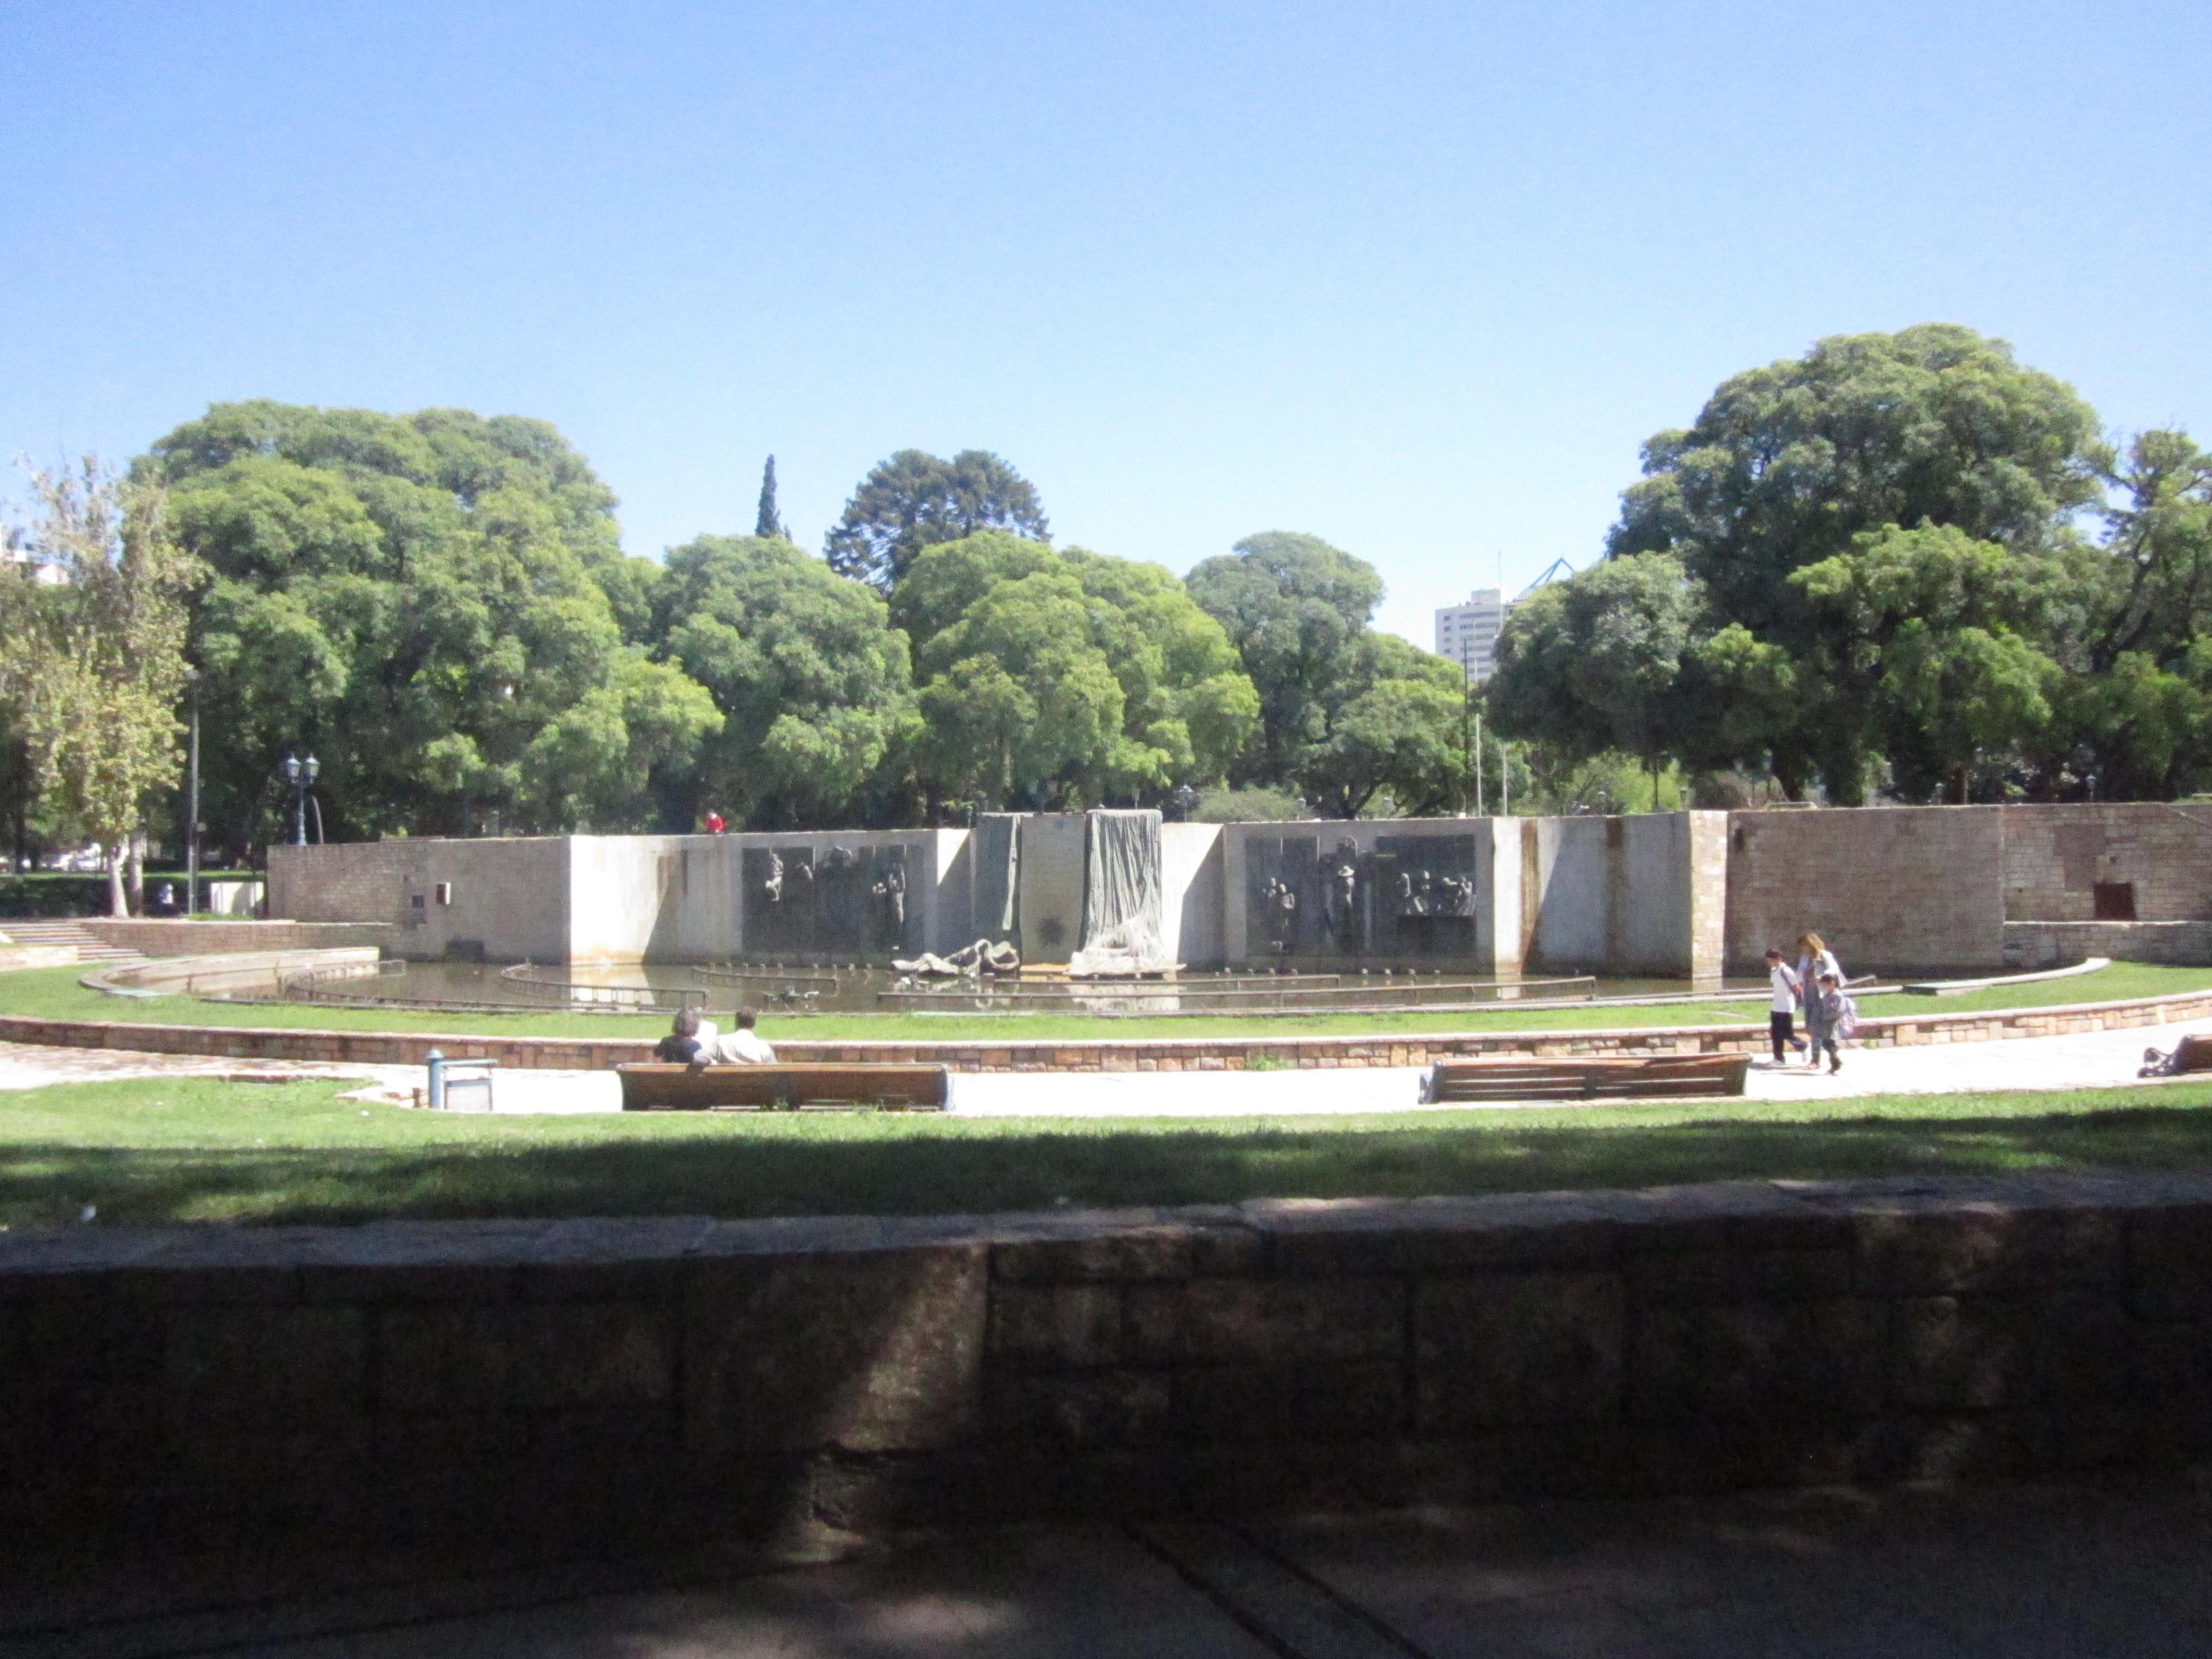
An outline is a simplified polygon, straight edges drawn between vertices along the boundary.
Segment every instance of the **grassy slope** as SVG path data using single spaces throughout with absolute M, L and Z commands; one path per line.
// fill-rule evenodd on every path
M 1342 1035 L 1741 1024 L 1763 1027 L 1765 1015 L 1756 1003 L 1595 1008 L 1515 1006 L 1468 1012 L 1146 1019 L 1057 1014 L 982 1016 L 898 1014 L 763 1017 L 769 1032 L 797 1040 L 869 1036 L 908 1041 L 1028 1038 Z M 191 998 L 124 999 L 87 990 L 76 982 L 82 969 L 66 968 L 0 974 L 0 1012 L 136 1023 L 556 1036 L 651 1036 L 662 1029 L 657 1017 L 554 1013 L 489 1015 L 224 1003 Z M 1950 1013 L 2134 998 L 2212 988 L 2212 969 L 2119 963 L 2094 974 L 1944 998 L 1890 996 L 1862 1000 L 1864 1015 Z
M 90 1203 L 104 1223 L 216 1219 L 337 1223 L 388 1215 L 466 1217 L 574 1214 L 943 1212 L 1076 1206 L 1226 1201 L 1261 1195 L 1414 1194 L 1656 1184 L 1721 1178 L 1842 1177 L 1908 1172 L 2212 1166 L 2212 1082 L 2056 1094 L 1514 1109 L 1299 1120 L 969 1120 L 869 1115 L 484 1118 L 439 1116 L 335 1099 L 331 1083 L 255 1085 L 184 1079 L 67 1085 L 0 1096 L 0 1224 L 59 1225 Z

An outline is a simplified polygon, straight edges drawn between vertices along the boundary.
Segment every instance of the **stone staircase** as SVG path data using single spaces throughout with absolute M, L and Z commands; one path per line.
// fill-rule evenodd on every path
M 0 919 L 0 933 L 15 945 L 27 946 L 70 945 L 76 948 L 78 962 L 84 963 L 137 963 L 145 959 L 141 952 L 106 943 L 80 921 L 69 919 Z

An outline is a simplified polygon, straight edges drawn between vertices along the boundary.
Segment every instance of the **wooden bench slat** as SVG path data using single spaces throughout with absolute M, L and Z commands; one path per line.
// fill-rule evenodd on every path
M 1552 1060 L 1506 1059 L 1440 1061 L 1431 1068 L 1421 1097 L 1430 1103 L 1492 1100 L 1589 1099 L 1607 1097 L 1678 1097 L 1742 1094 L 1750 1061 L 1746 1055 L 1698 1055 L 1695 1056 L 1597 1056 Z
M 905 1109 L 942 1109 L 949 1101 L 949 1072 L 942 1066 L 907 1064 L 718 1065 L 698 1067 L 660 1063 L 617 1065 L 625 1110 L 760 1110 L 784 1104 L 800 1109 L 865 1107 Z

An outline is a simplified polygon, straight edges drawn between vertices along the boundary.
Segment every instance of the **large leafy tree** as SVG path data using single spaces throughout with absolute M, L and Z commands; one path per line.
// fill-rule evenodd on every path
M 82 826 L 105 848 L 112 915 L 126 915 L 124 874 L 126 849 L 136 845 L 152 799 L 174 784 L 182 765 L 177 707 L 185 683 L 186 597 L 204 573 L 172 538 L 160 487 L 148 479 L 121 480 L 89 457 L 76 471 L 33 474 L 40 509 L 30 550 L 68 576 L 61 586 L 41 586 L 21 566 L 0 571 L 0 690 L 31 769 L 55 809 Z
M 434 410 L 404 416 L 259 403 L 217 406 L 157 443 L 139 470 L 167 485 L 177 537 L 214 572 L 195 615 L 193 649 L 206 672 L 208 817 L 234 846 L 249 844 L 262 831 L 284 753 L 314 748 L 332 835 L 632 827 L 647 820 L 654 777 L 679 770 L 720 719 L 703 690 L 647 656 L 659 566 L 621 553 L 610 494 L 554 428 L 541 422 Z
M 1390 635 L 1368 633 L 1350 651 L 1346 673 L 1329 689 L 1319 734 L 1297 751 L 1292 776 L 1304 795 L 1329 817 L 1356 817 L 1387 790 L 1394 815 L 1430 816 L 1453 810 L 1466 786 L 1468 693 L 1463 668 Z
M 665 650 L 671 659 L 711 693 L 726 724 L 703 748 L 696 772 L 681 782 L 677 817 L 687 823 L 702 806 L 716 805 L 735 819 L 763 827 L 838 823 L 889 759 L 916 737 L 907 640 L 890 625 L 888 606 L 875 589 L 839 576 L 782 538 L 703 537 L 671 551 L 659 598 Z
M 1923 799 L 1942 791 L 1964 802 L 1977 763 L 1991 753 L 2006 754 L 2033 735 L 2051 716 L 2044 690 L 2057 669 L 2020 630 L 2037 605 L 2033 563 L 1954 527 L 1924 525 L 1909 531 L 1893 526 L 1856 538 L 1850 550 L 1794 573 L 1790 580 L 1805 594 L 1816 635 L 1804 668 L 1822 693 L 1812 733 L 1823 773 L 1837 784 L 1863 773 L 1866 748 L 1886 756 L 1899 793 Z M 1856 796 L 1836 790 L 1850 805 Z
M 1223 632 L 1164 568 L 988 532 L 924 550 L 891 597 L 892 620 L 912 636 L 927 731 L 918 755 L 926 780 L 938 794 L 996 803 L 1153 799 L 1179 783 L 1217 779 L 1247 742 L 1257 719 L 1257 699 Z
M 1890 526 L 1948 525 L 2014 551 L 2046 546 L 2061 532 L 2066 515 L 2099 498 L 2099 470 L 2106 462 L 2094 411 L 2065 383 L 2016 362 L 2009 345 L 1956 325 L 1929 324 L 1898 332 L 1825 338 L 1804 356 L 1741 374 L 1719 386 L 1690 428 L 1659 433 L 1644 447 L 1644 480 L 1625 492 L 1621 518 L 1607 538 L 1610 555 L 1670 552 L 1710 591 L 1719 615 L 1794 649 L 1806 620 L 1802 594 L 1786 580 L 1792 572 L 1850 550 L 1855 537 Z
M 1237 769 L 1237 780 L 1283 782 L 1294 776 L 1302 750 L 1327 734 L 1329 706 L 1357 668 L 1355 659 L 1384 586 L 1375 568 L 1315 536 L 1273 531 L 1240 540 L 1232 554 L 1204 561 L 1187 578 L 1191 597 L 1224 627 L 1258 694 L 1261 714 L 1260 742 Z
M 994 529 L 1042 543 L 1049 542 L 1048 526 L 1034 487 L 1001 458 L 989 452 L 967 449 L 948 460 L 911 448 L 897 452 L 872 470 L 850 498 L 839 521 L 826 537 L 825 552 L 830 566 L 842 574 L 869 582 L 887 592 L 899 582 L 923 549 Z
M 1498 670 L 1488 687 L 1488 702 L 1502 733 L 1556 745 L 1579 756 L 1614 750 L 1638 756 L 1656 775 L 1662 757 L 1682 750 L 1685 735 L 1677 684 L 1705 609 L 1703 593 L 1673 555 L 1656 553 L 1617 557 L 1534 592 L 1519 605 L 1500 637 Z

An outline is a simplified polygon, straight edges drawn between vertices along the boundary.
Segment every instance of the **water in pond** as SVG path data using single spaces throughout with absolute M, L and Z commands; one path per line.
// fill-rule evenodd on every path
M 378 975 L 293 986 L 294 994 L 310 1000 L 477 1010 L 629 1012 L 664 1016 L 687 1004 L 720 1011 L 747 1006 L 781 1015 L 882 1013 L 965 1015 L 1084 1012 L 1104 1017 L 1309 1013 L 1481 1007 L 1534 1002 L 1682 996 L 1722 988 L 1680 980 L 1535 975 L 1505 981 L 1447 972 L 1266 973 L 1241 970 L 1181 973 L 1170 980 L 1074 981 L 1036 972 L 982 980 L 917 980 L 883 968 L 781 967 L 776 965 L 562 967 L 440 963 L 386 963 Z M 1726 988 L 1757 991 L 1764 981 L 1731 981 Z

